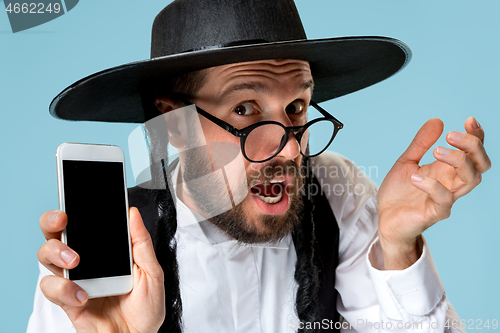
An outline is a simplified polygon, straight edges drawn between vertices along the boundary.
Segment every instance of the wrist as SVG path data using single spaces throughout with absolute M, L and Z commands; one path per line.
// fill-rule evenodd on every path
M 393 240 L 384 236 L 379 232 L 379 240 L 382 251 L 384 263 L 384 270 L 403 270 L 413 265 L 421 256 L 423 249 L 423 240 L 420 234 L 412 239 L 401 241 L 403 240 Z

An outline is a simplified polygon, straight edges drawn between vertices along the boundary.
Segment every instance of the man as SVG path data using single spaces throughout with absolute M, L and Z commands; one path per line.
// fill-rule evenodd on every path
M 72 269 L 78 264 L 79 256 L 57 239 L 67 222 L 66 214 L 55 211 L 45 213 L 39 222 L 48 241 L 39 250 L 39 262 L 57 276 L 45 276 L 40 285 L 43 295 L 61 308 L 49 308 L 48 302 L 39 296 L 31 325 L 39 324 L 44 310 L 49 314 L 47 330 L 53 332 L 72 324 L 78 331 L 125 331 L 156 332 L 165 320 L 162 331 L 181 331 L 180 318 L 186 331 L 249 332 L 272 332 L 309 330 L 313 323 L 324 318 L 335 319 L 335 310 L 349 323 L 343 330 L 415 329 L 398 324 L 424 322 L 423 328 L 442 332 L 447 319 L 450 325 L 460 320 L 449 305 L 421 234 L 429 226 L 448 217 L 453 202 L 473 189 L 491 164 L 482 144 L 484 133 L 474 118 L 466 121 L 467 133 L 451 132 L 446 140 L 459 150 L 435 149 L 435 163 L 419 167 L 418 161 L 442 133 L 443 124 L 435 118 L 427 122 L 388 174 L 377 194 L 375 185 L 357 174 L 334 178 L 320 171 L 324 167 L 355 168 L 348 160 L 338 155 L 327 154 L 311 159 L 314 176 L 287 175 L 277 195 L 257 186 L 281 180 L 280 167 L 295 170 L 304 164 L 309 154 L 302 128 L 307 122 L 305 108 L 309 105 L 357 90 L 386 78 L 404 66 L 409 58 L 409 51 L 401 42 L 380 38 L 306 41 L 293 3 L 289 1 L 254 1 L 212 2 L 177 1 L 158 15 L 153 28 L 152 61 L 94 75 L 65 91 L 51 105 L 52 114 L 68 119 L 142 122 L 160 113 L 167 116 L 191 103 L 195 104 L 206 141 L 240 144 L 242 140 L 217 124 L 220 120 L 240 130 L 269 120 L 294 129 L 276 147 L 267 151 L 266 140 L 252 147 L 242 146 L 245 173 L 250 179 L 247 195 L 235 210 L 208 218 L 208 222 L 183 227 L 195 212 L 204 213 L 192 188 L 182 185 L 173 192 L 159 190 L 154 197 L 139 189 L 131 191 L 131 204 L 139 207 L 147 225 L 152 234 L 151 222 L 156 223 L 156 251 L 136 209 L 130 211 L 134 262 L 134 290 L 127 296 L 88 300 L 84 291 L 61 277 L 62 268 Z M 301 180 L 311 185 L 316 181 L 329 190 L 312 201 L 307 195 L 295 205 Z M 321 256 L 334 249 L 336 254 L 333 278 L 327 275 L 333 263 L 316 261 L 314 238 L 318 239 Z M 338 226 L 339 243 L 327 244 L 318 230 L 333 225 Z M 172 178 L 185 177 L 190 166 L 186 156 L 180 158 Z M 361 193 L 336 189 L 350 182 L 366 189 Z M 315 214 L 325 207 L 333 211 L 333 219 L 327 218 L 328 210 Z M 190 17 L 196 24 L 187 26 L 182 17 Z M 328 287 L 333 282 L 339 298 Z M 285 190 L 288 184 L 292 189 L 289 195 Z M 117 86 L 110 87 L 113 78 Z M 138 111 L 139 104 L 146 112 Z

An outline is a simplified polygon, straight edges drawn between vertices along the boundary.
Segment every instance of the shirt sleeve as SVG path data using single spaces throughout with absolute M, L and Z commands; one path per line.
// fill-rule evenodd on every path
M 381 248 L 378 238 L 370 245 L 366 259 L 369 271 L 383 316 L 389 320 L 402 323 L 422 323 L 422 330 L 426 328 L 430 332 L 455 331 L 449 328 L 460 326 L 460 319 L 454 310 L 446 299 L 445 290 L 440 278 L 426 242 L 422 236 L 424 242 L 421 257 L 411 266 L 404 270 L 383 270 L 383 257 Z M 409 326 L 408 331 L 418 331 L 419 325 Z
M 319 156 L 313 166 L 314 173 L 320 182 L 335 215 L 339 226 L 339 260 L 336 272 L 336 288 L 339 294 L 337 301 L 337 309 L 341 317 L 341 332 L 452 332 L 457 333 L 461 331 L 452 327 L 460 327 L 460 319 L 448 301 L 441 281 L 425 240 L 421 257 L 409 268 L 399 271 L 383 271 L 383 259 L 378 236 L 377 185 L 370 180 L 363 171 L 346 158 L 338 154 L 329 152 Z
M 77 333 L 74 327 L 64 311 L 58 306 L 46 299 L 40 288 L 40 282 L 44 276 L 53 275 L 49 270 L 39 263 L 40 274 L 37 283 L 35 294 L 33 311 L 28 322 L 27 333 Z

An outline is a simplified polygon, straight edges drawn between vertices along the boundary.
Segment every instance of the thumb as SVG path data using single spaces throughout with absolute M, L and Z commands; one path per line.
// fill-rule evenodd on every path
M 134 262 L 137 266 L 151 274 L 155 274 L 158 269 L 161 271 L 161 267 L 158 263 L 155 253 L 151 237 L 144 224 L 141 216 L 137 208 L 133 207 L 129 208 L 130 223 L 130 227 L 132 250 L 132 254 Z
M 432 118 L 425 123 L 420 129 L 415 136 L 413 140 L 405 151 L 398 160 L 398 162 L 405 163 L 413 163 L 418 164 L 424 155 L 432 146 L 438 140 L 442 133 L 444 128 L 444 124 L 440 119 L 436 118 Z

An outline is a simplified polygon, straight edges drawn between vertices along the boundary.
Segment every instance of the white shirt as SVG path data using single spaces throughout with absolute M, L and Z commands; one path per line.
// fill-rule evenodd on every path
M 399 271 L 384 271 L 382 254 L 377 235 L 378 222 L 377 207 L 377 186 L 362 173 L 351 161 L 336 153 L 326 152 L 314 159 L 313 170 L 321 185 L 336 217 L 339 228 L 339 262 L 336 270 L 337 308 L 343 319 L 342 332 L 451 332 L 454 321 L 459 327 L 460 319 L 445 297 L 445 291 L 425 241 L 421 257 L 409 268 Z M 258 333 L 296 332 L 299 326 L 307 327 L 308 323 L 300 323 L 295 313 L 295 297 L 297 286 L 294 276 L 296 257 L 294 246 L 290 236 L 277 243 L 254 245 L 241 245 L 208 222 L 196 223 L 197 216 L 178 200 L 177 213 L 179 226 L 176 234 L 183 316 L 184 332 Z M 63 310 L 46 299 L 38 286 L 42 277 L 52 273 L 40 264 L 40 274 L 35 295 L 34 309 L 29 322 L 27 332 L 67 333 L 76 331 Z M 321 325 L 334 325 L 324 321 Z

